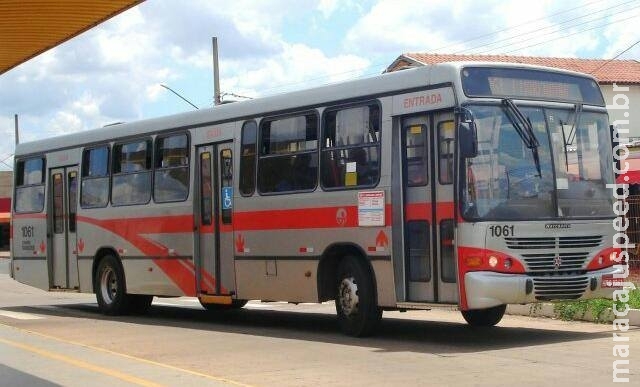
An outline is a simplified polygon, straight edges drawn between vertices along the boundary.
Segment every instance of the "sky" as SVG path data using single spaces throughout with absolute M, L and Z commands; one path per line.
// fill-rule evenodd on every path
M 639 40 L 640 0 L 363 0 L 234 0 L 148 0 L 143 3 L 1 75 L 0 80 L 0 135 L 4 140 L 0 144 L 0 169 L 10 169 L 14 147 L 14 114 L 19 114 L 21 142 L 101 127 L 116 122 L 128 122 L 188 111 L 194 108 L 161 86 L 166 85 L 200 108 L 213 107 L 212 37 L 218 37 L 220 65 L 220 88 L 226 101 L 254 98 L 379 74 L 402 53 L 413 52 L 526 55 L 609 59 L 617 55 Z M 639 44 L 622 55 L 620 59 L 640 59 Z

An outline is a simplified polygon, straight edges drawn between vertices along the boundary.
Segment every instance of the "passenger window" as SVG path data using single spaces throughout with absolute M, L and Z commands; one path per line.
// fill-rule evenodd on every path
M 41 212 L 44 208 L 45 184 L 45 162 L 44 158 L 30 158 L 32 159 L 22 160 L 17 162 L 15 198 L 15 211 L 18 213 L 26 213 Z
M 244 196 L 248 196 L 253 194 L 255 190 L 255 176 L 256 154 L 257 128 L 255 121 L 249 121 L 244 123 L 242 130 L 240 165 L 240 178 L 239 185 L 240 193 Z
M 54 233 L 59 234 L 64 233 L 64 208 L 63 193 L 64 187 L 63 176 L 60 172 L 52 175 L 52 183 L 53 187 L 52 191 L 53 197 L 53 229 Z
M 68 173 L 68 214 L 69 232 L 76 233 L 77 204 L 77 191 L 78 187 L 77 178 L 77 171 L 73 171 Z
M 261 146 L 258 169 L 258 188 L 261 193 L 273 193 L 303 191 L 311 191 L 316 187 L 318 162 L 317 147 L 318 117 L 314 112 L 309 114 L 280 119 L 263 121 L 260 128 Z
M 439 180 L 441 184 L 453 184 L 454 161 L 453 157 L 455 147 L 454 138 L 454 121 L 443 121 L 438 124 L 438 140 L 439 162 Z
M 104 207 L 108 205 L 109 191 L 109 147 L 106 145 L 100 147 L 84 150 L 82 162 L 81 187 L 80 202 L 82 208 L 89 208 Z
M 456 274 L 456 267 L 454 249 L 454 234 L 455 224 L 453 219 L 445 219 L 440 222 L 440 228 L 441 268 L 441 278 L 444 283 L 454 283 L 457 281 Z
M 424 125 L 411 125 L 404 128 L 405 132 L 405 153 L 407 169 L 407 183 L 409 187 L 427 185 L 428 181 L 428 170 L 427 166 L 428 158 L 428 150 L 426 143 L 427 127 Z
M 122 205 L 145 204 L 149 202 L 151 198 L 151 140 L 146 140 L 114 145 L 114 152 L 112 192 L 112 204 L 117 206 Z
M 201 201 L 200 205 L 201 219 L 201 225 L 211 225 L 213 217 L 213 208 L 212 197 L 213 187 L 211 165 L 211 153 L 205 152 L 200 155 L 200 193 Z
M 322 140 L 322 167 L 321 180 L 323 188 L 345 188 L 375 186 L 379 180 L 380 174 L 380 108 L 375 104 L 325 112 Z
M 420 220 L 421 221 L 410 221 L 406 223 L 407 235 L 408 261 L 409 275 L 409 280 L 413 282 L 429 282 L 431 279 L 431 264 L 430 241 L 429 237 L 430 233 L 428 222 Z
M 160 137 L 156 139 L 156 152 L 154 178 L 154 200 L 157 202 L 168 202 L 183 201 L 187 199 L 189 192 L 189 142 L 186 134 L 181 134 L 165 137 Z

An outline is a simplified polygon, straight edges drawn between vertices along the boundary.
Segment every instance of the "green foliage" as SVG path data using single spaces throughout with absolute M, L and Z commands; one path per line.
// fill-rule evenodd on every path
M 589 311 L 595 322 L 604 323 L 608 321 L 607 317 L 609 317 L 608 309 L 613 307 L 614 301 L 607 299 L 593 299 L 589 300 L 583 300 L 554 303 L 554 310 L 557 316 L 563 320 L 570 320 L 583 319 Z M 640 309 L 640 288 L 629 291 L 629 300 L 628 304 L 630 309 Z M 621 310 L 625 309 L 624 303 L 620 301 L 616 301 L 617 309 Z

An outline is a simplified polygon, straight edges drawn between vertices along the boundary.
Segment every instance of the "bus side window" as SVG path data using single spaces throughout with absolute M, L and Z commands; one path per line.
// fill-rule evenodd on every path
M 166 137 L 158 137 L 156 140 L 156 152 L 154 178 L 154 198 L 155 202 L 168 202 L 183 201 L 187 199 L 189 192 L 189 142 L 186 134 L 179 134 Z
M 17 161 L 17 170 L 15 196 L 15 211 L 18 213 L 26 213 L 41 212 L 44 208 L 45 184 L 45 159 L 40 157 Z
M 258 166 L 258 186 L 259 192 L 264 194 L 303 191 L 312 191 L 317 185 L 318 158 L 317 153 L 318 118 L 315 112 L 303 115 L 263 121 L 260 127 L 261 148 Z
M 151 200 L 151 150 L 152 146 L 150 140 L 139 140 L 131 142 L 115 145 L 113 153 L 113 174 L 111 198 L 113 205 L 123 205 L 146 204 Z
M 377 104 L 371 104 L 365 106 L 353 107 L 336 110 L 330 110 L 325 113 L 322 140 L 321 182 L 323 187 L 331 189 L 336 188 L 371 187 L 377 185 L 380 175 L 379 159 L 380 149 L 380 110 Z
M 105 145 L 91 149 L 85 149 L 83 152 L 82 162 L 81 183 L 80 203 L 82 208 L 90 208 L 103 207 L 107 206 L 109 198 L 109 179 L 110 167 L 109 159 L 110 151 L 109 146 Z
M 255 172 L 256 158 L 257 126 L 256 121 L 248 121 L 243 124 L 241 138 L 240 171 L 239 175 L 240 177 L 239 185 L 240 193 L 244 196 L 249 196 L 253 194 L 255 190 Z

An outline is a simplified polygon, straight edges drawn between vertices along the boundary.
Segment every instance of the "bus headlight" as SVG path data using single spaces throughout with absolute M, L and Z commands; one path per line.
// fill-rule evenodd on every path
M 497 266 L 498 262 L 498 258 L 494 256 L 490 256 L 489 261 L 488 261 L 490 266 L 493 268 Z

